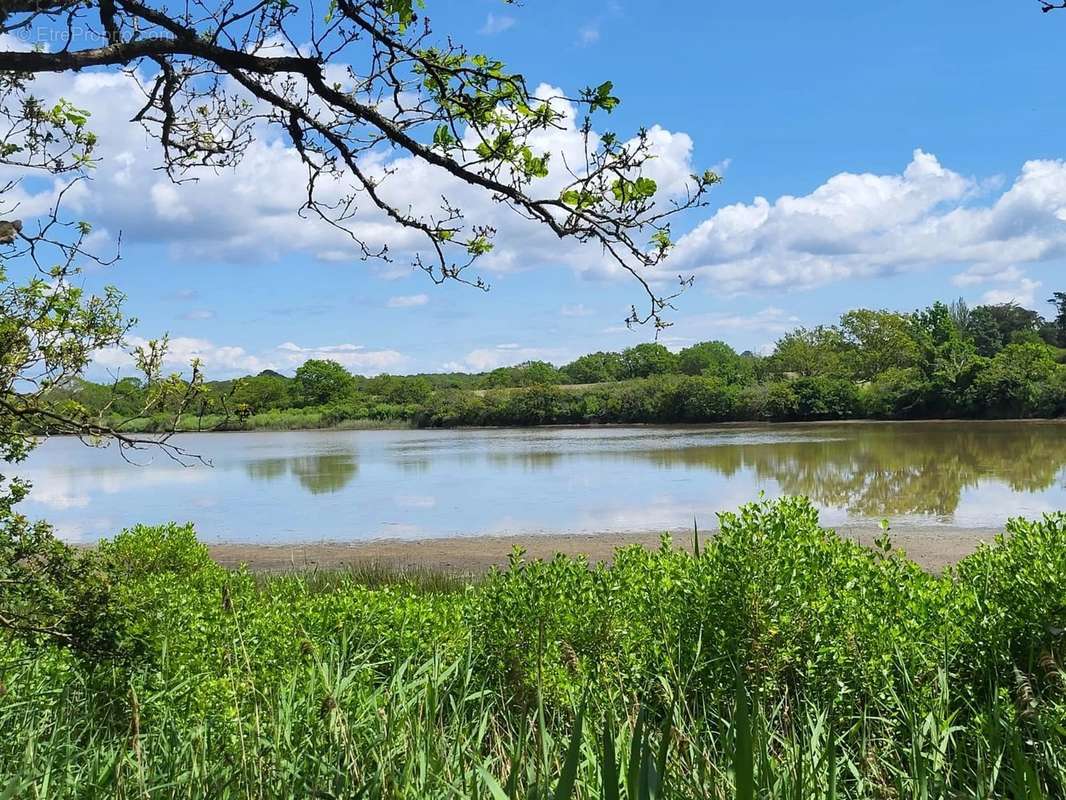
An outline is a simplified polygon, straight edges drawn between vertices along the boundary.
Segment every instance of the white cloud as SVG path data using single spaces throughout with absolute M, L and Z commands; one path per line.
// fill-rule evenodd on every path
M 686 316 L 677 322 L 676 329 L 686 332 L 692 331 L 704 335 L 714 335 L 718 332 L 731 332 L 785 333 L 802 324 L 800 318 L 779 308 L 767 307 L 757 312 L 732 314 L 720 312 Z
M 721 208 L 682 237 L 670 258 L 650 278 L 667 283 L 679 273 L 695 273 L 722 294 L 780 288 L 805 289 L 837 281 L 938 267 L 959 269 L 958 285 L 979 285 L 986 274 L 1011 275 L 989 290 L 1031 291 L 1022 272 L 1026 266 L 1066 256 L 1066 160 L 1029 161 L 1005 190 L 991 196 L 990 182 L 962 176 L 943 166 L 934 155 L 916 149 L 909 165 L 897 175 L 839 173 L 805 196 L 760 197 Z M 357 262 L 360 256 L 346 235 L 329 225 L 297 216 L 306 188 L 306 172 L 276 129 L 261 129 L 237 169 L 197 173 L 198 181 L 175 186 L 155 168 L 160 161 L 156 144 L 130 119 L 144 100 L 140 89 L 126 76 L 105 71 L 38 77 L 34 92 L 49 101 L 60 96 L 93 111 L 92 126 L 99 135 L 102 167 L 66 198 L 71 211 L 128 240 L 167 244 L 175 258 L 244 261 L 269 260 L 303 252 L 321 260 Z M 566 265 L 578 272 L 627 281 L 633 279 L 595 247 L 561 239 L 433 166 L 412 157 L 378 153 L 365 157 L 365 171 L 376 180 L 391 172 L 378 189 L 390 201 L 417 214 L 434 214 L 442 194 L 465 211 L 466 217 L 498 229 L 496 247 L 476 268 L 491 274 L 550 264 Z M 394 260 L 377 268 L 379 277 L 410 276 L 410 256 L 423 244 L 419 234 L 397 227 L 366 203 L 349 220 L 355 232 L 373 248 L 387 244 Z M 679 192 L 694 169 L 690 136 L 652 125 L 647 130 L 654 157 L 646 171 L 668 194 Z M 540 132 L 530 141 L 534 151 L 551 153 L 552 165 L 582 163 L 583 142 L 575 108 L 560 100 L 565 119 L 559 129 Z M 3 199 L 18 202 L 24 218 L 48 209 L 60 184 L 41 190 L 39 181 L 18 186 Z M 558 169 L 535 186 L 536 195 L 556 196 L 565 178 Z M 535 92 L 541 97 L 560 96 L 562 90 L 542 84 Z M 346 189 L 339 183 L 324 188 L 338 198 Z M 0 181 L 17 175 L 3 170 Z
M 680 239 L 662 274 L 693 271 L 728 293 L 781 287 L 808 288 L 851 278 L 867 278 L 944 265 L 967 265 L 970 269 L 955 280 L 962 285 L 999 273 L 1018 279 L 1017 264 L 1045 262 L 1066 254 L 1066 161 L 1029 161 L 1008 189 L 990 202 L 982 197 L 989 184 L 964 177 L 942 166 L 935 156 L 916 149 L 910 164 L 898 175 L 838 173 L 805 197 L 783 196 L 772 202 L 759 196 L 750 204 L 740 203 L 723 208 Z
M 189 321 L 205 321 L 213 319 L 217 316 L 214 311 L 207 309 L 193 309 L 181 315 L 181 319 Z
M 961 287 L 969 287 L 995 283 L 994 288 L 990 288 L 982 294 L 980 301 L 986 304 L 1017 303 L 1024 306 L 1032 307 L 1037 301 L 1036 292 L 1042 286 L 1041 282 L 1029 278 L 1024 271 L 1013 265 L 1003 266 L 995 264 L 984 264 L 975 266 L 951 278 L 954 284 Z
M 593 315 L 595 312 L 583 304 L 580 303 L 576 304 L 568 304 L 563 306 L 560 310 L 560 315 L 564 317 L 585 317 Z
M 199 359 L 206 376 L 210 379 L 257 373 L 267 369 L 290 372 L 310 359 L 323 359 L 334 360 L 348 368 L 370 374 L 375 374 L 402 366 L 409 361 L 407 356 L 392 349 L 372 350 L 362 345 L 344 344 L 304 347 L 292 342 L 286 342 L 258 354 L 251 353 L 239 346 L 217 344 L 208 340 L 189 337 L 174 337 L 170 339 L 164 366 L 167 371 L 187 372 L 192 359 Z M 93 367 L 133 374 L 133 361 L 128 350 L 146 345 L 148 341 L 140 337 L 128 337 L 127 349 L 113 348 L 97 351 L 93 359 Z
M 408 308 L 426 305 L 429 301 L 429 296 L 423 292 L 419 294 L 390 297 L 387 303 L 387 307 L 392 308 Z
M 598 23 L 591 23 L 581 27 L 578 32 L 578 43 L 583 46 L 588 46 L 598 43 L 601 37 L 600 29 Z
M 190 337 L 173 337 L 169 341 L 166 357 L 165 368 L 174 371 L 186 370 L 193 359 L 199 359 L 209 374 L 220 373 L 257 372 L 270 367 L 267 363 L 238 346 L 218 345 L 208 340 Z M 133 368 L 133 360 L 128 351 L 120 348 L 109 348 L 95 352 L 93 362 L 95 366 L 111 369 L 129 370 Z M 147 343 L 146 339 L 139 337 L 129 337 L 127 341 L 128 348 L 144 347 Z
M 99 137 L 100 169 L 65 198 L 68 210 L 129 241 L 165 244 L 174 259 L 249 262 L 269 261 L 300 252 L 325 262 L 362 263 L 361 252 L 343 231 L 314 218 L 297 215 L 306 197 L 306 171 L 278 128 L 259 127 L 240 164 L 232 169 L 191 173 L 197 180 L 175 185 L 158 169 L 160 155 L 157 143 L 130 119 L 143 103 L 143 92 L 130 77 L 106 71 L 37 77 L 33 92 L 49 101 L 61 97 L 92 112 L 91 125 Z M 465 217 L 498 230 L 493 251 L 477 263 L 476 269 L 491 274 L 551 264 L 568 265 L 578 271 L 623 277 L 624 271 L 605 257 L 600 248 L 557 237 L 542 224 L 532 222 L 435 166 L 391 151 L 366 154 L 362 166 L 384 198 L 416 215 L 439 216 L 442 195 L 464 211 Z M 555 198 L 568 178 L 562 165 L 583 163 L 584 143 L 577 112 L 559 88 L 541 84 L 534 91 L 539 98 L 552 98 L 563 115 L 560 126 L 536 133 L 529 141 L 534 152 L 551 154 L 552 174 L 535 182 L 531 194 Z M 426 244 L 421 234 L 395 225 L 369 202 L 363 202 L 345 224 L 373 250 L 388 245 L 391 262 L 371 262 L 378 278 L 410 276 L 412 256 Z M 668 193 L 680 192 L 692 171 L 692 140 L 688 135 L 653 125 L 647 131 L 654 156 L 644 171 Z M 24 183 L 4 199 L 19 202 L 23 218 L 47 211 L 60 185 L 29 190 Z M 324 201 L 336 201 L 350 190 L 345 181 L 319 181 Z M 0 180 L 18 176 L 11 170 L 0 170 Z
M 291 342 L 287 342 L 278 346 L 274 351 L 282 368 L 294 368 L 311 359 L 333 360 L 350 369 L 360 370 L 372 374 L 403 366 L 408 360 L 407 356 L 397 351 L 389 349 L 381 350 L 370 350 L 362 345 L 349 344 L 329 345 L 317 347 L 302 347 Z
M 484 35 L 494 35 L 505 31 L 513 27 L 516 23 L 516 19 L 508 15 L 498 15 L 494 13 L 489 13 L 484 24 L 479 32 Z
M 952 279 L 953 284 L 962 287 L 984 284 L 990 282 L 1011 282 L 1020 280 L 1024 275 L 1023 271 L 1013 265 L 1005 267 L 994 264 L 986 264 L 972 267 L 965 271 L 955 275 Z
M 983 304 L 993 304 L 1014 303 L 1031 308 L 1037 303 L 1036 291 L 1042 286 L 1041 282 L 1026 278 L 1022 278 L 1015 286 L 1011 287 L 991 289 L 985 292 L 980 299 Z
M 193 221 L 193 214 L 175 184 L 160 182 L 150 186 L 150 197 L 157 216 L 163 221 L 173 223 L 187 223 Z M 128 167 L 116 174 L 116 182 L 121 186 L 130 182 L 130 172 Z M 120 160 L 129 155 L 127 152 L 118 155 Z
M 558 364 L 569 360 L 566 354 L 559 348 L 526 347 L 508 343 L 493 347 L 476 349 L 470 352 L 460 361 L 448 362 L 442 366 L 445 371 L 463 371 L 486 372 L 497 368 L 535 360 L 547 361 Z

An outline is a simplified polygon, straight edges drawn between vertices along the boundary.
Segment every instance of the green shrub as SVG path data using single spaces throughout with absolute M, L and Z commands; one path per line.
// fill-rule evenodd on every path
M 791 386 L 796 397 L 796 414 L 800 419 L 813 420 L 846 419 L 855 416 L 859 406 L 857 389 L 852 380 L 823 377 L 811 377 L 796 379 Z
M 827 770 L 842 797 L 1054 797 L 1066 783 L 1066 685 L 1062 677 L 1066 615 L 1066 514 L 1010 523 L 1005 534 L 941 576 L 922 572 L 885 538 L 871 551 L 822 528 L 809 500 L 755 503 L 720 518 L 720 528 L 691 555 L 664 542 L 660 549 L 622 548 L 609 565 L 561 556 L 543 563 L 515 556 L 509 568 L 467 586 L 444 580 L 435 588 L 356 573 L 331 577 L 260 577 L 215 566 L 186 526 L 136 527 L 101 548 L 94 562 L 109 589 L 106 617 L 126 658 L 72 657 L 68 647 L 0 636 L 0 786 L 12 796 L 114 796 L 345 796 L 356 783 L 374 797 L 489 797 L 487 774 L 513 797 L 528 797 L 572 771 L 579 797 L 596 797 L 607 773 L 605 739 L 616 732 L 620 774 L 641 726 L 653 731 L 666 797 L 731 796 L 737 782 L 757 785 L 760 798 L 829 796 Z
M 712 422 L 733 419 L 736 413 L 736 400 L 735 391 L 723 380 L 713 377 L 686 377 L 676 387 L 675 413 L 677 418 L 686 422 Z
M 892 368 L 882 373 L 860 391 L 860 405 L 864 414 L 874 418 L 906 418 L 920 415 L 925 407 L 928 388 L 918 370 L 910 368 Z
M 158 526 L 139 525 L 123 531 L 112 540 L 100 543 L 99 554 L 109 572 L 117 579 L 133 580 L 154 574 L 167 573 L 186 575 L 216 566 L 209 556 L 208 548 L 197 540 L 192 524 L 178 525 L 172 523 Z
M 766 391 L 762 398 L 762 404 L 760 410 L 760 416 L 776 420 L 788 420 L 795 419 L 799 414 L 799 399 L 791 382 L 783 381 L 776 381 L 766 385 Z

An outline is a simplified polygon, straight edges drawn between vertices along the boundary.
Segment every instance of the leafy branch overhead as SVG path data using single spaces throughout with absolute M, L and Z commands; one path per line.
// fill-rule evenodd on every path
M 654 270 L 670 252 L 670 217 L 706 202 L 707 190 L 720 179 L 712 171 L 692 176 L 685 189 L 668 196 L 646 172 L 655 155 L 646 130 L 627 138 L 593 131 L 593 116 L 610 114 L 620 103 L 609 80 L 582 90 L 576 97 L 544 96 L 500 61 L 434 35 L 422 4 L 403 0 L 332 0 L 328 7 L 289 0 L 197 0 L 175 7 L 154 0 L 16 0 L 0 5 L 0 33 L 46 29 L 61 42 L 48 50 L 0 50 L 0 71 L 20 76 L 118 66 L 144 89 L 144 104 L 135 118 L 160 140 L 164 167 L 175 181 L 195 179 L 195 167 L 223 168 L 236 164 L 264 124 L 284 131 L 308 172 L 303 211 L 347 232 L 361 258 L 391 258 L 388 246 L 366 241 L 353 222 L 358 211 L 373 208 L 399 227 L 422 234 L 413 262 L 437 282 L 456 280 L 487 289 L 482 278 L 468 275 L 468 267 L 491 251 L 495 232 L 487 221 L 468 217 L 458 203 L 443 196 L 430 212 L 390 200 L 388 185 L 394 174 L 378 156 L 395 149 L 447 174 L 560 236 L 599 245 L 610 260 L 633 275 L 647 292 L 647 311 L 633 314 L 630 322 L 653 322 L 660 328 L 671 297 L 660 295 Z M 544 134 L 563 129 L 577 108 L 583 145 L 579 159 L 544 150 Z M 31 97 L 24 79 L 10 86 L 5 99 L 9 109 Z M 71 124 L 77 109 L 66 109 Z

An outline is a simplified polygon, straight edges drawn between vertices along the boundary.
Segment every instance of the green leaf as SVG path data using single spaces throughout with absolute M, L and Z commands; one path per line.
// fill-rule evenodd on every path
M 658 186 L 654 180 L 642 176 L 633 181 L 623 178 L 616 180 L 612 186 L 612 192 L 616 200 L 621 204 L 640 203 L 654 196 Z
M 486 770 L 479 765 L 478 771 L 494 800 L 511 800 L 495 778 Z
M 657 248 L 660 252 L 664 252 L 672 246 L 672 242 L 670 237 L 670 233 L 668 229 L 663 229 L 655 232 L 651 238 L 651 244 Z
M 641 759 L 643 754 L 645 710 L 642 706 L 638 714 L 631 741 L 627 773 L 627 791 L 629 797 L 636 797 L 637 790 L 640 773 Z
M 522 149 L 522 169 L 525 175 L 529 177 L 545 177 L 549 174 L 547 164 L 550 154 L 545 153 L 540 156 L 535 156 L 528 146 Z
M 704 171 L 702 178 L 702 183 L 705 185 L 712 185 L 720 183 L 722 180 L 721 176 L 711 170 Z
M 605 720 L 603 738 L 603 760 L 601 766 L 601 771 L 603 791 L 603 800 L 619 800 L 619 774 L 615 750 L 614 729 L 612 721 L 609 716 Z
M 400 31 L 403 32 L 406 28 L 414 19 L 414 4 L 413 0 L 385 0 L 384 4 L 384 8 L 386 15 L 395 17 Z M 423 3 L 419 0 L 418 4 L 421 8 Z
M 753 739 L 748 699 L 743 680 L 743 671 L 739 667 L 736 674 L 735 693 L 734 741 L 734 769 L 737 800 L 754 800 L 754 770 Z
M 828 735 L 827 746 L 828 750 L 827 775 L 827 787 L 826 796 L 827 800 L 837 800 L 837 746 L 835 734 L 835 730 L 830 726 Z
M 569 800 L 573 792 L 579 762 L 585 710 L 585 702 L 583 701 L 575 719 L 574 728 L 560 777 L 554 795 L 554 800 Z
M 613 82 L 609 81 L 605 81 L 596 88 L 593 102 L 594 106 L 610 112 L 620 103 L 620 99 L 610 94 L 613 89 Z
M 467 243 L 467 252 L 473 256 L 478 256 L 486 254 L 492 250 L 493 246 L 487 237 L 483 236 L 477 236 Z
M 436 129 L 433 136 L 433 144 L 442 148 L 447 148 L 455 144 L 457 140 L 453 134 L 449 125 L 445 124 L 441 124 Z
M 672 710 L 665 718 L 661 734 L 660 745 L 656 763 L 656 780 L 651 789 L 651 793 L 652 797 L 657 797 L 660 793 L 665 782 L 666 770 L 670 739 L 670 735 L 672 730 L 671 720 Z
M 10 780 L 0 791 L 0 800 L 12 800 L 17 797 L 24 796 L 22 793 L 30 789 L 31 784 L 27 782 L 23 782 L 23 778 L 15 777 Z

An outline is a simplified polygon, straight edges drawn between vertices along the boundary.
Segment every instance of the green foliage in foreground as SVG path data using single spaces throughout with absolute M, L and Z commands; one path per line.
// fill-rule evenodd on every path
M 620 550 L 610 567 L 561 556 L 547 563 L 521 561 L 474 584 L 362 581 L 357 574 L 323 581 L 295 576 L 263 578 L 214 566 L 189 528 L 139 528 L 125 532 L 91 556 L 105 577 L 112 658 L 104 660 L 27 636 L 0 641 L 0 797 L 255 797 L 554 798 L 1061 797 L 1066 791 L 1066 685 L 1061 667 L 1066 623 L 1066 514 L 1009 523 L 1008 534 L 941 576 L 926 574 L 887 544 L 871 552 L 821 529 L 807 500 L 751 505 L 721 518 L 721 531 L 692 554 L 669 548 Z

